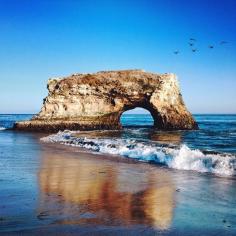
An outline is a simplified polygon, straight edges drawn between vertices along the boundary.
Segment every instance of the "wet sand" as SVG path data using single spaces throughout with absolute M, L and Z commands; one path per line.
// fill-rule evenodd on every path
M 37 134 L 6 131 L 4 136 L 0 134 L 1 155 L 0 176 L 0 235 L 7 235 L 207 235 L 235 235 L 236 231 L 236 178 L 221 178 L 211 175 L 197 173 L 189 171 L 177 171 L 154 165 L 142 163 L 122 157 L 93 154 L 77 148 L 60 145 L 42 143 L 38 139 L 43 135 Z

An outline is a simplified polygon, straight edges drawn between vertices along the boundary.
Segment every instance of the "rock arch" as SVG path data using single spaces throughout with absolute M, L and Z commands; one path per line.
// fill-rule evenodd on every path
M 42 131 L 54 131 L 66 129 L 78 130 L 109 129 L 121 129 L 120 118 L 121 114 L 125 111 L 137 107 L 141 107 L 147 109 L 153 117 L 155 127 L 161 129 L 169 130 L 186 129 L 195 129 L 198 127 L 192 116 L 186 108 L 183 101 L 176 76 L 173 74 L 157 74 L 145 72 L 141 70 L 127 70 L 123 71 L 104 71 L 93 74 L 75 74 L 64 78 L 50 79 L 47 86 L 49 93 L 45 99 L 41 111 L 29 121 L 15 123 L 15 129 Z

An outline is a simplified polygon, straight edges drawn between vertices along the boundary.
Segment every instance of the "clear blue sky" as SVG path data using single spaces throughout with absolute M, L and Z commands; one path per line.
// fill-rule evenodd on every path
M 192 113 L 236 113 L 236 0 L 198 0 L 194 1 L 174 0 L 153 1 L 149 0 L 116 0 L 98 1 L 94 0 L 72 1 L 68 0 L 64 1 L 57 0 L 23 1 L 0 0 L 0 113 L 34 113 L 40 110 L 43 98 L 47 95 L 46 82 L 49 77 L 68 75 L 77 72 L 95 72 L 101 70 L 114 70 L 134 68 L 141 68 L 147 71 L 164 73 L 171 72 L 178 74 L 185 103 Z M 192 53 L 188 45 L 188 41 L 191 36 L 197 39 L 196 46 L 198 52 Z M 218 45 L 221 40 L 230 41 L 224 45 Z M 181 50 L 178 55 L 173 54 L 173 50 Z M 209 44 L 215 45 L 214 49 L 208 49 Z

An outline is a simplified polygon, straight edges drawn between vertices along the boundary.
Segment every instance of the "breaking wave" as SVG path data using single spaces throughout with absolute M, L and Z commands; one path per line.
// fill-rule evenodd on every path
M 0 127 L 0 131 L 6 130 L 6 128 L 4 127 Z
M 146 142 L 134 139 L 94 138 L 81 137 L 77 136 L 78 132 L 68 131 L 63 131 L 40 139 L 43 141 L 48 142 L 57 143 L 85 148 L 95 152 L 97 152 L 118 155 L 135 159 L 145 162 L 150 162 L 167 166 L 171 168 L 183 170 L 192 170 L 200 172 L 208 172 L 225 176 L 231 176 L 236 174 L 236 156 L 230 154 L 206 152 L 196 149 L 191 149 L 186 145 L 184 144 L 180 146 L 166 146 L 151 142 Z

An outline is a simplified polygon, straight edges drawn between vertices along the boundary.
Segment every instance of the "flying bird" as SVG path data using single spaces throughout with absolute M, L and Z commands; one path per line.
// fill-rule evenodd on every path
M 192 52 L 196 52 L 198 50 L 196 49 L 192 49 Z
M 196 41 L 196 39 L 192 38 L 188 39 L 191 41 Z
M 174 51 L 174 54 L 177 54 L 175 55 L 179 54 L 179 51 Z
M 195 44 L 190 42 L 189 45 L 191 47 Z
M 215 47 L 212 45 L 207 46 L 211 49 L 213 49 Z

